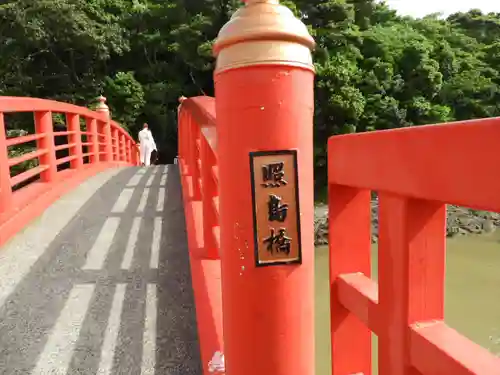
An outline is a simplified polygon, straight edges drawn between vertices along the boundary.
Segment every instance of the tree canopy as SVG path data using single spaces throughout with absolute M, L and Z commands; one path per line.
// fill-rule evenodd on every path
M 0 4 L 0 94 L 49 98 L 88 106 L 100 93 L 106 96 L 114 118 L 136 134 L 143 121 L 150 123 L 165 161 L 176 155 L 176 109 L 179 96 L 213 95 L 213 60 L 211 48 L 219 30 L 241 4 L 234 0 L 11 0 Z M 369 131 L 500 115 L 500 13 L 484 14 L 478 10 L 453 14 L 445 20 L 434 14 L 421 19 L 400 16 L 385 4 L 372 0 L 283 0 L 307 25 L 318 44 L 314 56 L 316 69 L 315 160 L 317 189 L 324 185 L 326 176 L 326 140 L 329 135 Z M 22 123 L 12 123 L 9 127 L 22 128 Z

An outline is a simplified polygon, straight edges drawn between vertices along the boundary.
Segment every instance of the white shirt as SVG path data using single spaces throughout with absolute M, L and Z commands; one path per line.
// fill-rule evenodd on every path
M 138 137 L 141 144 L 145 146 L 150 147 L 154 150 L 156 150 L 156 145 L 154 139 L 150 130 L 146 128 L 145 128 L 139 132 L 139 136 Z

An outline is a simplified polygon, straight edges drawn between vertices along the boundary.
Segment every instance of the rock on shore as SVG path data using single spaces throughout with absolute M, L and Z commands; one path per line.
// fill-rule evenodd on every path
M 500 213 L 474 210 L 457 206 L 447 205 L 447 220 L 446 233 L 448 237 L 472 234 L 490 233 L 495 231 L 500 225 Z M 328 243 L 328 206 L 321 204 L 315 206 L 315 220 L 314 224 L 315 232 L 315 245 L 324 245 Z M 372 223 L 372 243 L 378 242 L 378 200 L 371 201 Z

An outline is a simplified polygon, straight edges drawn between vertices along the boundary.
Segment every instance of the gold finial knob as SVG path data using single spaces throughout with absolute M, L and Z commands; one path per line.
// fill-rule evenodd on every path
M 101 95 L 97 99 L 99 102 L 97 106 L 97 109 L 104 110 L 104 109 L 109 110 L 109 108 L 107 104 L 106 103 L 107 98 Z
M 246 5 L 234 13 L 231 19 L 220 31 L 212 51 L 217 58 L 216 72 L 243 66 L 265 64 L 295 65 L 313 69 L 311 50 L 315 48 L 315 43 L 304 23 L 295 17 L 291 10 L 280 4 L 278 0 L 246 0 Z
M 99 102 L 96 107 L 96 111 L 98 112 L 105 113 L 109 115 L 109 108 L 107 104 L 106 103 L 107 98 L 101 95 L 97 99 Z

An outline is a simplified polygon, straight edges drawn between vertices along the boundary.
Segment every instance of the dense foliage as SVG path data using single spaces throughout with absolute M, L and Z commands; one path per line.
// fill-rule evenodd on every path
M 164 159 L 169 161 L 176 152 L 176 109 L 178 96 L 213 95 L 211 45 L 219 30 L 241 2 L 233 0 L 11 0 L 0 4 L 0 95 L 16 95 L 48 98 L 88 105 L 101 93 L 107 97 L 114 117 L 136 134 L 142 121 L 149 121 Z M 318 186 L 324 185 L 326 138 L 334 134 L 366 131 L 499 115 L 500 85 L 500 14 L 483 14 L 477 10 L 454 14 L 444 20 L 435 15 L 420 19 L 399 16 L 385 5 L 372 0 L 283 0 L 308 25 L 318 44 L 315 54 L 316 69 L 315 158 Z M 10 128 L 22 128 L 22 123 L 10 122 Z

